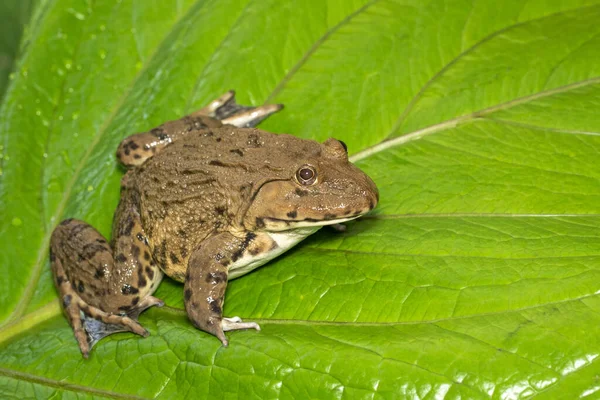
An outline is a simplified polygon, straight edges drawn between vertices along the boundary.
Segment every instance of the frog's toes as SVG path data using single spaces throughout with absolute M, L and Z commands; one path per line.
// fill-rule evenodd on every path
M 236 316 L 236 317 L 227 318 L 223 318 L 221 324 L 223 331 L 228 331 L 246 329 L 255 329 L 260 332 L 260 326 L 255 322 L 243 322 L 241 318 Z
M 235 94 L 235 90 L 230 90 L 216 99 L 212 101 L 206 106 L 198 111 L 197 114 L 204 115 L 212 117 L 216 117 L 216 111 L 234 98 Z
M 72 324 L 76 340 L 84 357 L 87 358 L 89 354 L 89 350 L 99 341 L 103 338 L 114 333 L 121 332 L 133 332 L 146 338 L 150 333 L 145 329 L 136 321 L 137 315 L 128 316 L 124 315 L 118 315 L 105 312 L 98 308 L 87 304 L 76 294 L 68 294 L 63 297 L 63 303 L 67 314 Z M 155 301 L 163 302 L 153 297 L 148 303 L 154 303 L 146 306 L 155 305 L 159 305 Z
M 263 120 L 272 114 L 278 112 L 283 108 L 283 104 L 270 104 L 254 108 L 238 106 L 240 110 L 221 120 L 223 124 L 229 124 L 238 127 L 253 127 L 259 124 Z
M 194 114 L 206 115 L 221 120 L 223 124 L 229 124 L 238 127 L 253 127 L 272 114 L 279 111 L 283 108 L 283 104 L 270 104 L 257 107 L 247 106 L 238 104 L 235 99 L 235 92 L 231 90 L 214 100 L 207 106 L 200 110 Z
M 241 318 L 236 316 L 237 317 L 226 318 L 222 318 L 221 323 L 221 329 L 213 333 L 222 343 L 224 347 L 228 347 L 228 341 L 224 333 L 224 332 L 229 331 L 247 329 L 255 329 L 260 331 L 260 327 L 257 323 L 253 322 L 243 322 Z

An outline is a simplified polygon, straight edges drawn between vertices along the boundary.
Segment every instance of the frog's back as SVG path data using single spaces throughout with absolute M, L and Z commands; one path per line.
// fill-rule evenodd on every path
M 256 129 L 225 126 L 193 132 L 169 145 L 133 172 L 133 190 L 139 194 L 140 214 L 152 252 L 153 258 L 168 275 L 183 282 L 190 254 L 201 242 L 215 232 L 235 229 L 240 209 L 249 202 L 256 183 L 263 176 L 287 175 L 283 168 L 278 165 L 278 161 L 283 164 L 281 152 L 296 158 L 294 147 L 300 152 L 307 151 L 300 145 L 310 142 L 287 135 L 278 135 Z M 289 146 L 289 142 L 297 143 L 301 146 Z

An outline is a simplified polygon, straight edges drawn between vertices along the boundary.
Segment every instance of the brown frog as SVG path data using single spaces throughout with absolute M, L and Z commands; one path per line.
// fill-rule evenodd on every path
M 221 316 L 227 280 L 249 272 L 289 249 L 322 226 L 336 224 L 359 217 L 374 208 L 378 201 L 378 191 L 372 180 L 349 161 L 345 144 L 333 138 L 321 143 L 284 134 L 274 134 L 253 128 L 258 122 L 281 109 L 282 105 L 268 105 L 254 108 L 238 105 L 231 90 L 202 109 L 179 120 L 168 122 L 150 131 L 125 138 L 118 148 L 117 157 L 129 169 L 122 179 L 120 201 L 114 217 L 111 243 L 91 226 L 82 221 L 70 219 L 61 222 L 52 233 L 50 257 L 56 285 L 83 356 L 87 357 L 90 349 L 98 340 L 114 332 L 130 331 L 146 337 L 148 333 L 137 321 L 140 313 L 151 306 L 162 306 L 164 302 L 152 296 L 164 274 L 184 284 L 185 306 L 190 319 L 195 326 L 218 337 L 224 345 L 229 344 L 223 331 L 260 327 L 255 323 Z

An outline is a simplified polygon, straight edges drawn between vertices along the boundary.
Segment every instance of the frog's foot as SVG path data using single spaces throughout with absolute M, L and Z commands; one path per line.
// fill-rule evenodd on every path
M 245 106 L 236 103 L 235 98 L 235 92 L 231 90 L 213 101 L 207 106 L 193 114 L 206 115 L 221 120 L 223 124 L 229 124 L 238 127 L 253 127 L 272 114 L 284 108 L 282 104 L 270 104 L 257 107 Z
M 90 349 L 101 339 L 111 334 L 119 332 L 132 332 L 147 338 L 149 332 L 140 325 L 136 320 L 140 312 L 152 305 L 158 305 L 163 302 L 158 303 L 154 303 L 150 300 L 142 303 L 145 307 L 130 312 L 130 315 L 118 315 L 105 312 L 98 308 L 87 304 L 76 294 L 68 294 L 63 297 L 63 305 L 73 328 L 74 334 L 84 358 L 88 358 Z
M 255 322 L 243 322 L 241 318 L 237 316 L 229 318 L 223 318 L 221 322 L 222 331 L 224 332 L 229 331 L 247 329 L 255 329 L 259 332 L 261 330 L 260 326 Z M 228 341 L 224 335 L 225 334 L 217 335 L 217 336 L 221 341 L 226 348 L 228 345 Z

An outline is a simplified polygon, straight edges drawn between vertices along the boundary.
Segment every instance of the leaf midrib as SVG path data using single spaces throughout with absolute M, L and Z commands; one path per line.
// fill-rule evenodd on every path
M 597 3 L 592 5 L 583 6 L 557 12 L 509 25 L 497 31 L 491 33 L 478 41 L 469 48 L 461 52 L 429 79 L 411 100 L 399 118 L 393 126 L 387 138 L 393 137 L 398 131 L 407 117 L 414 107 L 419 101 L 428 88 L 442 76 L 454 65 L 459 61 L 485 43 L 502 34 L 518 27 L 534 22 L 577 11 L 598 7 Z
M 418 139 L 468 123 L 479 120 L 487 119 L 485 117 L 493 113 L 531 102 L 536 100 L 588 86 L 600 83 L 600 77 L 594 77 L 552 89 L 521 97 L 481 110 L 476 111 L 414 131 L 398 137 L 384 141 L 359 152 L 350 157 L 351 162 L 356 162 L 383 151 L 389 148 L 399 146 Z

